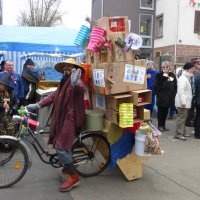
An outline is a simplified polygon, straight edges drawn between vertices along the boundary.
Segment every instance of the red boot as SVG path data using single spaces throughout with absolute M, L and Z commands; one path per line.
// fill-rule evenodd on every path
M 62 192 L 65 192 L 70 190 L 74 187 L 79 185 L 80 181 L 80 178 L 78 174 L 72 174 L 74 175 L 69 175 L 67 179 L 64 183 L 59 186 L 59 190 Z

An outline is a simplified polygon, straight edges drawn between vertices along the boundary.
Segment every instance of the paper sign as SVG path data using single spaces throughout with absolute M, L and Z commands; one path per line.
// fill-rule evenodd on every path
M 96 97 L 96 107 L 100 109 L 105 111 L 106 109 L 105 100 L 105 96 L 103 95 L 95 95 Z
M 134 83 L 139 84 L 144 84 L 145 77 L 146 73 L 146 69 L 145 67 L 130 65 L 132 64 L 126 64 L 125 66 L 125 70 L 124 77 L 123 81 L 126 82 Z
M 109 30 L 112 32 L 124 32 L 125 30 L 125 19 L 123 18 L 110 18 L 109 21 Z
M 94 85 L 97 86 L 101 87 L 105 87 L 104 74 L 104 69 L 93 69 L 93 73 Z

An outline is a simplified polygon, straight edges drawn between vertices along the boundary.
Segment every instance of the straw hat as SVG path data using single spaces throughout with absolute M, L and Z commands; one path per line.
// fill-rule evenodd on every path
M 77 70 L 78 68 L 82 70 L 82 73 L 84 73 L 85 69 L 84 71 L 84 67 L 83 69 L 73 58 L 69 58 L 66 60 L 56 64 L 54 68 L 55 68 L 55 70 L 61 73 L 64 73 L 63 69 L 64 67 L 70 65 L 68 64 L 73 65 Z

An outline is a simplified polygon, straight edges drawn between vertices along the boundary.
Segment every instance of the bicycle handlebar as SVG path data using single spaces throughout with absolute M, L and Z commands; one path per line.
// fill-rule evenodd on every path
M 29 111 L 28 111 L 27 107 L 23 108 L 25 109 L 25 112 L 28 116 L 29 114 L 33 116 L 37 116 L 37 114 L 33 113 Z

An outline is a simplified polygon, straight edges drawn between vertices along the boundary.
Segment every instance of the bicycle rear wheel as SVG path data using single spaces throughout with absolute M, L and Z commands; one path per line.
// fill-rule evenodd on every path
M 81 141 L 78 140 L 73 144 L 72 151 L 73 158 L 76 169 L 80 176 L 87 177 L 95 176 L 99 174 L 104 171 L 109 164 L 110 162 L 110 145 L 105 137 L 98 132 L 99 133 L 87 133 L 81 137 Z
M 4 138 L 0 138 L 0 188 L 4 188 L 9 187 L 13 185 L 23 178 L 28 168 L 28 155 L 26 151 L 22 145 L 17 141 L 12 139 Z

